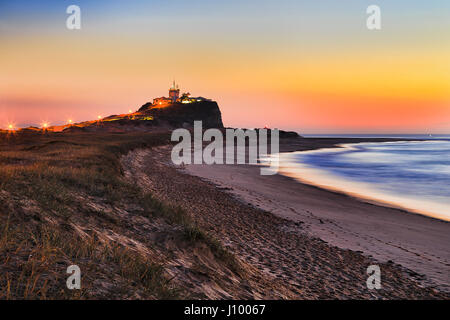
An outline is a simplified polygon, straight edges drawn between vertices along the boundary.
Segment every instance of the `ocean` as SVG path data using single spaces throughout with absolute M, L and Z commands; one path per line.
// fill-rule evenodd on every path
M 320 138 L 384 138 L 405 139 L 415 139 L 438 140 L 450 140 L 450 134 L 301 134 L 302 136 L 310 138 L 315 138 L 313 137 Z
M 340 148 L 332 148 L 301 152 L 285 153 L 280 154 L 280 171 L 284 174 L 312 184 L 331 189 L 336 190 L 385 203 L 444 220 L 450 221 L 450 136 L 442 136 L 436 140 L 372 143 L 345 144 Z M 409 139 L 423 137 L 411 135 L 403 138 Z M 348 135 L 345 137 L 368 137 L 363 135 Z M 381 137 L 371 135 L 369 137 Z

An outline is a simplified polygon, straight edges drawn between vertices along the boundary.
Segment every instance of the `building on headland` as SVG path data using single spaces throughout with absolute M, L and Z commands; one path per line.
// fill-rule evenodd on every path
M 171 102 L 173 101 L 169 98 L 165 97 L 161 97 L 157 98 L 154 98 L 153 101 L 153 105 L 165 105 L 173 103 Z
M 191 103 L 206 101 L 211 101 L 213 100 L 202 97 L 192 97 L 190 93 L 183 93 L 180 97 L 180 90 L 178 85 L 174 81 L 172 85 L 169 90 L 169 97 L 164 97 L 154 98 L 153 100 L 153 104 L 154 106 L 161 105 L 166 105 L 178 103 L 186 104 Z

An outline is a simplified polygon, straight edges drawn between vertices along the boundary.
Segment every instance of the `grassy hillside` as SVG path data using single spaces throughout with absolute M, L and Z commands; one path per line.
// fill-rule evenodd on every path
M 214 260 L 230 273 L 239 274 L 239 266 L 234 257 L 215 240 L 197 227 L 183 210 L 171 207 L 157 200 L 150 194 L 144 194 L 137 185 L 124 179 L 119 157 L 131 150 L 142 147 L 153 147 L 168 143 L 168 134 L 131 133 L 127 134 L 76 134 L 51 133 L 43 134 L 0 135 L 0 299 L 30 299 L 141 298 L 147 299 L 170 298 L 203 298 L 189 291 L 186 285 L 173 280 L 165 265 L 169 258 L 160 241 L 149 236 L 157 232 L 162 233 L 180 246 L 198 248 L 202 253 L 213 256 Z M 77 264 L 82 270 L 82 290 L 71 291 L 66 288 L 66 267 Z

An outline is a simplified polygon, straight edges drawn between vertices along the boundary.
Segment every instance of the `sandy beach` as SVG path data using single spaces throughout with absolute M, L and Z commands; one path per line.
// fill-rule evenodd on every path
M 410 275 L 426 286 L 435 286 L 442 290 L 450 291 L 450 253 L 448 249 L 450 242 L 450 223 L 396 208 L 389 207 L 337 192 L 330 191 L 306 184 L 282 175 L 262 176 L 257 166 L 243 165 L 188 165 L 184 171 L 212 183 L 241 201 L 254 207 L 271 213 L 278 217 L 289 220 L 301 225 L 300 233 L 323 240 L 333 246 L 361 253 L 382 263 L 391 263 L 398 264 L 407 269 Z M 305 150 L 325 147 L 342 142 L 329 139 L 305 139 L 294 142 L 284 143 L 281 147 L 281 151 Z
M 281 175 L 261 176 L 258 167 L 245 165 L 202 165 L 174 166 L 170 159 L 171 145 L 150 149 L 141 149 L 129 153 L 122 162 L 127 169 L 127 177 L 145 190 L 169 205 L 183 209 L 191 216 L 200 228 L 220 241 L 238 260 L 245 274 L 245 281 L 239 280 L 239 292 L 245 292 L 245 298 L 260 299 L 448 299 L 448 283 L 449 256 L 446 249 L 449 239 L 449 224 L 396 209 L 370 204 L 355 198 L 303 184 Z M 298 139 L 282 145 L 281 151 L 303 150 L 332 145 L 341 141 L 304 139 Z M 367 267 L 374 264 L 379 265 L 382 271 L 382 287 L 379 291 L 366 289 Z M 197 284 L 209 297 L 231 298 L 211 279 L 206 278 Z

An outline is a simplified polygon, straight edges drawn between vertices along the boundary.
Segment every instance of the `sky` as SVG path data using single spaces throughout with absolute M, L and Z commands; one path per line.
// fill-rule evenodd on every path
M 310 1 L 294 0 L 160 1 L 116 0 L 76 1 L 55 0 L 47 1 L 0 0 L 0 127 L 38 125 L 45 121 L 55 125 L 64 123 L 69 119 L 82 121 L 135 110 L 155 97 L 167 96 L 170 84 L 175 78 L 182 91 L 216 100 L 221 108 L 224 125 L 232 127 L 259 127 L 268 126 L 308 133 L 450 133 L 450 1 L 399 0 L 395 1 L 379 0 L 324 0 Z M 81 30 L 66 29 L 66 8 L 73 3 L 81 8 Z M 373 3 L 381 8 L 381 30 L 367 30 L 367 7 Z

